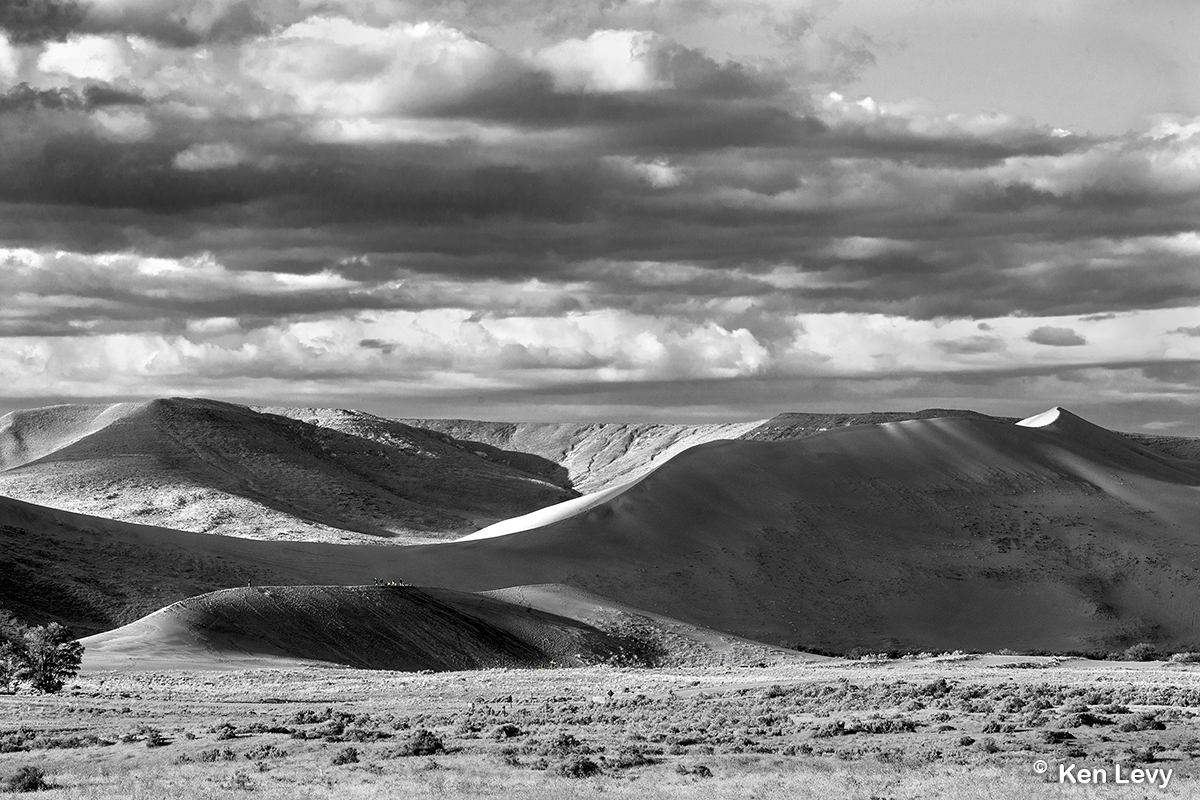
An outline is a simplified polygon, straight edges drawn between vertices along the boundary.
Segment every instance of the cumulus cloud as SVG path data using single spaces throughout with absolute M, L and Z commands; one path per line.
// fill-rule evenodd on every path
M 1036 344 L 1059 347 L 1080 346 L 1086 344 L 1086 339 L 1070 328 L 1050 326 L 1042 326 L 1029 332 L 1026 338 Z
M 360 0 L 92 0 L 79 4 L 23 0 L 0 16 L 0 243 L 6 291 L 0 299 L 0 363 L 43 393 L 85 391 L 92 380 L 119 391 L 201 391 L 238 377 L 265 387 L 353 383 L 517 393 L 548 387 L 645 386 L 648 398 L 671 387 L 754 381 L 820 392 L 819 382 L 885 381 L 891 392 L 1017 384 L 1035 364 L 1053 389 L 1104 383 L 1120 363 L 1121 387 L 1147 380 L 1172 392 L 1192 379 L 1175 365 L 1199 358 L 1194 312 L 1199 303 L 1200 121 L 1165 116 L 1123 136 L 1078 135 L 1010 114 L 943 114 L 854 94 L 851 79 L 872 57 L 869 37 L 824 38 L 815 28 L 823 3 L 650 0 L 643 2 L 364 2 Z

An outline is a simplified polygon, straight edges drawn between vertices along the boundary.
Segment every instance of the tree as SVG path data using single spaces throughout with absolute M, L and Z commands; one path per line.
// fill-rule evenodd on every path
M 24 661 L 25 651 L 24 633 L 28 629 L 16 620 L 10 612 L 0 609 L 0 692 L 13 694 L 16 690 L 14 682 L 18 676 L 19 669 Z
M 27 682 L 37 691 L 48 693 L 60 691 L 66 680 L 77 674 L 80 668 L 84 646 L 73 638 L 68 630 L 58 623 L 51 623 L 47 626 L 40 626 L 26 629 L 23 636 L 25 652 L 17 671 L 17 677 Z

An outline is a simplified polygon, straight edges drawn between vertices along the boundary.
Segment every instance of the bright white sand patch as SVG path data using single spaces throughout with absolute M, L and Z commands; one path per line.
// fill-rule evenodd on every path
M 622 493 L 640 481 L 640 478 L 612 488 L 574 498 L 519 516 L 500 521 L 454 541 L 459 542 L 492 538 L 542 527 L 580 515 Z
M 1058 419 L 1062 409 L 1059 407 L 1055 407 L 1046 411 L 1019 421 L 1015 425 L 1027 427 L 1044 427 L 1054 422 Z

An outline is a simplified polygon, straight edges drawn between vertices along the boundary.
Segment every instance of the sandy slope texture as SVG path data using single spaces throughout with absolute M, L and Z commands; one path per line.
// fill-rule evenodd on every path
M 1199 584 L 1200 465 L 1164 456 L 1061 411 L 1052 422 L 1037 428 L 970 418 L 938 419 L 845 428 L 790 442 L 716 442 L 687 451 L 612 500 L 546 527 L 478 541 L 400 548 L 261 542 L 124 525 L 13 503 L 0 503 L 3 570 L 23 570 L 21 580 L 6 585 L 4 604 L 52 616 L 46 598 L 109 597 L 127 613 L 144 593 L 171 600 L 196 592 L 185 581 L 253 578 L 256 583 L 362 583 L 377 575 L 471 591 L 558 582 L 690 623 L 775 643 L 832 649 L 854 647 L 1094 649 L 1121 647 L 1144 639 L 1197 650 L 1200 624 L 1192 602 Z M 49 596 L 30 581 L 50 575 Z
M 467 420 L 410 419 L 401 421 L 418 428 L 447 435 L 457 441 L 474 443 L 508 452 L 518 452 L 535 455 L 565 468 L 573 487 L 582 493 L 594 493 L 636 480 L 690 447 L 716 440 L 735 439 L 761 425 L 764 421 L 700 425 L 642 423 L 521 423 L 488 422 Z
M 398 424 L 377 427 L 364 437 L 351 426 L 322 426 L 225 403 L 185 398 L 112 406 L 63 406 L 11 413 L 0 419 L 0 494 L 41 504 L 110 518 L 201 532 L 261 538 L 331 541 L 410 541 L 460 535 L 497 521 L 575 496 L 574 492 L 540 476 L 480 455 L 439 437 Z
M 1200 465 L 1163 456 L 1063 411 L 1049 424 L 1033 428 L 966 416 L 845 428 L 790 442 L 716 442 L 687 451 L 607 503 L 541 528 L 488 539 L 409 549 L 407 569 L 422 581 L 478 590 L 512 584 L 563 582 L 694 623 L 770 642 L 825 648 L 861 646 L 939 648 L 1100 648 L 1144 639 L 1200 643 L 1200 623 L 1190 599 L 1199 587 Z
M 372 669 L 407 670 L 455 670 L 494 667 L 576 666 L 596 663 L 677 665 L 800 662 L 805 655 L 747 642 L 579 593 L 566 587 L 521 587 L 484 596 L 439 588 L 403 586 L 269 586 L 228 589 L 185 599 L 117 629 L 85 638 L 84 670 L 142 670 L 274 667 L 316 662 Z
M 411 586 L 270 586 L 225 590 L 186 599 L 120 628 L 85 638 L 85 669 L 121 669 L 201 668 L 225 665 L 269 665 L 276 660 L 325 662 L 363 668 L 406 670 L 445 670 L 505 666 L 546 666 L 552 662 L 575 663 L 590 656 L 598 660 L 620 649 L 619 643 L 598 630 L 563 617 L 490 598 L 445 590 L 427 591 Z

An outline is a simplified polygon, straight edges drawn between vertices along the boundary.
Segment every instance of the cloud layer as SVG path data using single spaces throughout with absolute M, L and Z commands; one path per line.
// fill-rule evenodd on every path
M 27 0 L 0 13 L 0 342 L 0 361 L 14 397 L 194 393 L 221 395 L 451 397 L 535 398 L 628 390 L 629 397 L 656 398 L 655 386 L 675 386 L 675 401 L 630 400 L 637 407 L 705 405 L 715 383 L 783 386 L 790 381 L 873 382 L 888 396 L 955 397 L 962 386 L 988 386 L 1011 398 L 1051 376 L 1117 402 L 1194 403 L 1200 340 L 1194 333 L 1200 299 L 1200 120 L 1165 115 L 1122 137 L 1085 136 L 1005 114 L 937 116 L 852 95 L 853 79 L 871 60 L 869 36 L 831 38 L 819 29 L 823 5 L 705 1 L 531 4 L 236 0 Z M 741 36 L 719 36 L 735 20 Z

